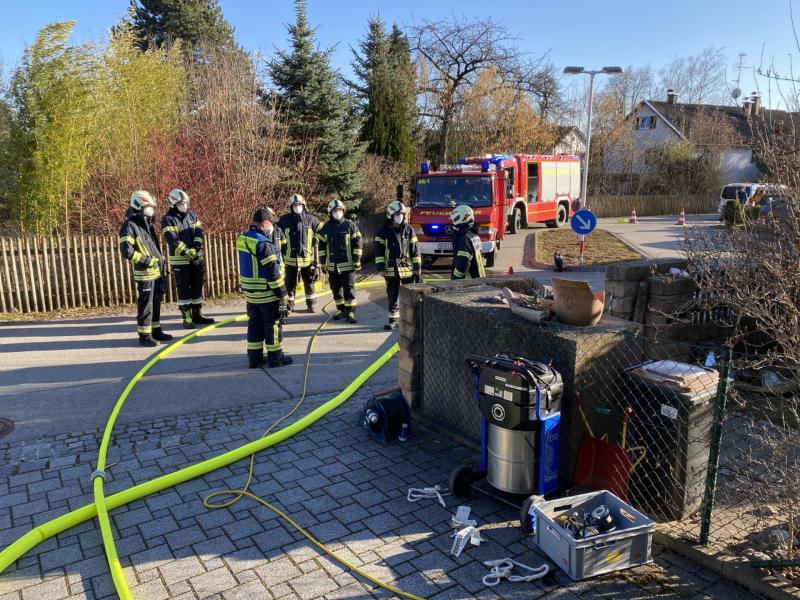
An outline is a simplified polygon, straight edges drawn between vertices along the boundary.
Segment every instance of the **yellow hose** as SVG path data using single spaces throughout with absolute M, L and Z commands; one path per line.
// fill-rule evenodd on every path
M 124 600 L 132 599 L 117 556 L 107 511 L 211 472 L 272 446 L 300 432 L 342 404 L 398 351 L 398 345 L 394 344 L 343 390 L 333 398 L 293 424 L 226 453 L 132 487 L 107 497 L 103 493 L 103 476 L 95 477 L 93 483 L 95 504 L 87 505 L 38 526 L 19 538 L 0 553 L 0 573 L 41 542 L 68 529 L 97 516 L 112 576 L 119 595 Z M 149 360 L 130 381 L 115 405 L 105 429 L 98 458 L 97 473 L 104 470 L 108 446 L 115 421 L 126 399 L 135 386 L 154 364 L 190 340 L 223 325 L 248 319 L 246 315 L 240 315 L 195 331 L 169 345 Z M 232 492 L 255 499 L 283 517 L 320 548 L 357 573 L 392 592 L 413 600 L 422 600 L 417 597 L 397 589 L 368 575 L 331 551 L 278 509 L 247 491 L 246 487 Z M 360 283 L 358 287 L 381 285 L 382 281 Z M 288 413 L 272 426 L 289 417 Z M 325 323 L 315 331 L 315 337 Z M 289 415 L 299 407 L 299 402 Z M 249 486 L 252 470 L 248 479 Z

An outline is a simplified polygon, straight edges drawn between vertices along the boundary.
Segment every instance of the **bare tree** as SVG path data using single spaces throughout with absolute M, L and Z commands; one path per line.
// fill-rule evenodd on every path
M 675 58 L 659 72 L 661 85 L 663 89 L 671 88 L 680 94 L 681 101 L 689 103 L 724 104 L 728 103 L 728 86 L 726 77 L 727 69 L 727 60 L 722 49 L 710 47 L 693 56 Z
M 480 72 L 489 67 L 495 68 L 504 84 L 510 81 L 521 92 L 532 94 L 540 99 L 539 107 L 543 112 L 550 109 L 557 95 L 557 87 L 551 70 L 546 68 L 543 57 L 533 58 L 522 53 L 513 45 L 515 41 L 504 26 L 493 19 L 472 20 L 453 18 L 441 21 L 424 21 L 409 28 L 409 38 L 417 58 L 423 101 L 422 117 L 434 122 L 438 126 L 439 150 L 439 161 L 444 162 L 448 154 L 449 142 L 455 115 L 463 103 L 465 91 L 473 86 Z

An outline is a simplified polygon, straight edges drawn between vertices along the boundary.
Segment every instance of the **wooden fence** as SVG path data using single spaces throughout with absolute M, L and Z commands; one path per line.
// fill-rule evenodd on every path
M 635 207 L 638 216 L 678 215 L 681 210 L 685 210 L 686 214 L 705 214 L 717 212 L 718 198 L 710 195 L 628 195 L 624 196 L 606 195 L 589 195 L 589 206 L 597 217 L 628 217 Z
M 120 256 L 117 236 L 96 236 L 40 237 L 0 237 L 0 312 L 47 312 L 78 308 L 107 307 L 135 303 L 137 294 L 130 263 Z M 206 268 L 205 294 L 210 298 L 239 292 L 238 265 L 234 233 L 207 234 L 204 251 Z M 358 222 L 365 244 L 364 263 L 372 259 L 372 242 L 379 226 L 383 221 L 383 215 L 362 217 Z M 171 276 L 165 300 L 171 302 L 178 300 L 173 278 Z

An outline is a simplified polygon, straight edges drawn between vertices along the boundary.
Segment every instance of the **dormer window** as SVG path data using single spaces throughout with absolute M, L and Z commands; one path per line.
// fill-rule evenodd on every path
M 640 130 L 645 129 L 654 129 L 656 126 L 656 116 L 645 116 L 643 117 L 637 117 L 636 122 L 636 129 Z

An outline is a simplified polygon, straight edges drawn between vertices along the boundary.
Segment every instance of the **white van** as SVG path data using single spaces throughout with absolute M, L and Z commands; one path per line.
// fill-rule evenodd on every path
M 747 204 L 756 192 L 758 189 L 760 184 L 752 183 L 731 183 L 723 187 L 720 196 L 717 210 L 718 214 L 722 214 L 724 208 L 728 201 L 737 199 L 737 190 L 740 188 L 744 188 L 746 194 L 746 198 L 743 204 Z

